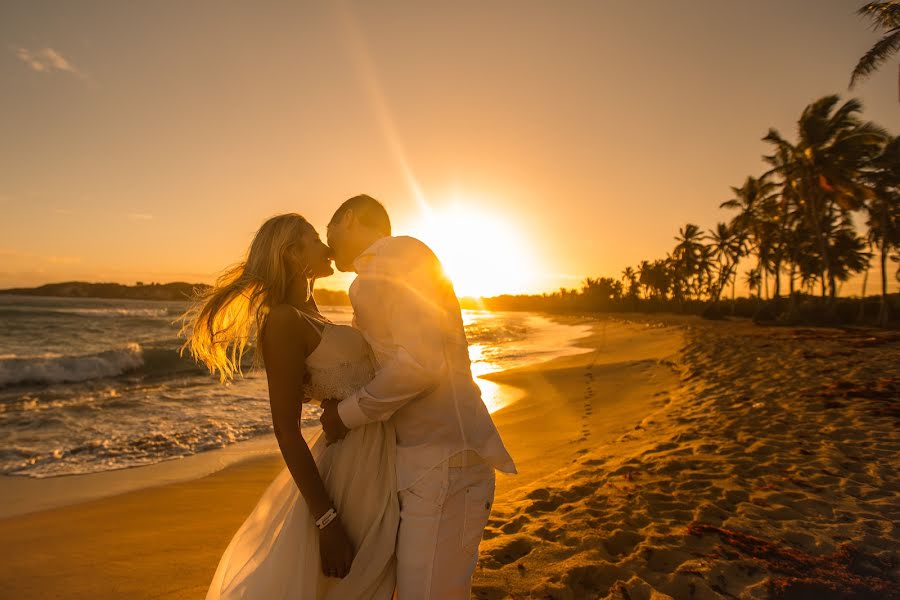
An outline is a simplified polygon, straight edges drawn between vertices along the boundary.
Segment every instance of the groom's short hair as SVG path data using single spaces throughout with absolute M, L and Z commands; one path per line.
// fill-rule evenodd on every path
M 348 210 L 352 210 L 360 223 L 387 236 L 391 236 L 391 223 L 387 212 L 383 205 L 378 201 L 370 196 L 365 194 L 361 194 L 353 197 L 345 201 L 335 212 L 329 224 L 335 223 L 341 219 Z

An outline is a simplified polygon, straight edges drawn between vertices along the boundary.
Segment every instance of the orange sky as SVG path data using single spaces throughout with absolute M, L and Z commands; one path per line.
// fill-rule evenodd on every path
M 504 271 L 527 270 L 527 282 L 510 291 L 538 291 L 577 286 L 585 276 L 619 276 L 624 267 L 666 255 L 680 226 L 691 221 L 706 229 L 731 216 L 717 207 L 747 175 L 761 173 L 762 136 L 773 125 L 789 136 L 804 105 L 829 92 L 845 95 L 851 67 L 877 37 L 853 12 L 862 2 L 830 0 L 723 3 L 715 0 L 620 2 L 387 2 L 3 3 L 0 12 L 0 288 L 74 279 L 94 281 L 206 281 L 243 254 L 255 229 L 268 215 L 299 211 L 322 231 L 334 208 L 347 197 L 364 191 L 384 201 L 393 217 L 396 234 L 420 231 L 426 206 L 441 216 L 455 203 L 462 214 L 484 215 L 514 238 L 523 260 L 489 259 L 497 247 L 488 227 L 459 228 L 459 242 L 484 251 L 469 258 L 486 281 L 506 281 Z M 866 105 L 864 116 L 897 133 L 900 127 L 895 60 L 853 93 Z M 347 276 L 321 282 L 322 287 L 345 288 Z M 855 293 L 857 281 L 841 291 Z

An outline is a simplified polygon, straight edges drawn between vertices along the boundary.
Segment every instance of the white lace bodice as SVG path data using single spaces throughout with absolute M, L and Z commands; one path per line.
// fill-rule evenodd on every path
M 303 392 L 307 398 L 319 401 L 328 398 L 343 398 L 362 387 L 371 381 L 375 373 L 374 359 L 369 346 L 361 332 L 350 326 L 323 322 L 318 324 L 322 335 L 319 344 L 306 360 L 307 374 Z

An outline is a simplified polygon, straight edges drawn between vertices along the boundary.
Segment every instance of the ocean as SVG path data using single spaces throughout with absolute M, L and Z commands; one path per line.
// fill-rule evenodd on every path
M 203 452 L 272 432 L 265 374 L 261 369 L 245 371 L 244 378 L 224 384 L 186 356 L 179 357 L 178 318 L 188 306 L 185 302 L 173 302 L 0 296 L 0 474 L 39 478 L 111 470 L 155 463 Z M 582 351 L 570 343 L 588 331 L 586 326 L 562 325 L 538 314 L 464 310 L 463 314 L 474 374 L 490 411 L 498 410 L 510 397 L 499 393 L 497 385 L 476 376 Z M 323 307 L 323 313 L 334 322 L 349 324 L 353 315 L 351 307 Z M 305 404 L 302 413 L 302 427 L 318 427 L 319 407 Z

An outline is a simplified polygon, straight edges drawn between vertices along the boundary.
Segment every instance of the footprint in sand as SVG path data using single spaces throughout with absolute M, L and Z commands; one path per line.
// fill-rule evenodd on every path
M 645 537 L 636 532 L 622 529 L 617 529 L 610 534 L 602 543 L 607 552 L 613 556 L 626 556 L 632 553 L 636 546 L 644 540 Z
M 520 515 L 511 521 L 505 524 L 500 528 L 504 533 L 508 534 L 517 533 L 521 530 L 523 526 L 531 522 L 530 518 L 524 515 Z
M 532 540 L 526 537 L 515 537 L 505 543 L 490 550 L 486 553 L 501 567 L 512 563 L 529 554 L 532 550 L 534 546 Z
M 560 529 L 549 529 L 546 525 L 542 525 L 531 533 L 546 541 L 555 542 L 559 539 L 560 535 Z
M 476 585 L 472 588 L 473 596 L 480 600 L 502 600 L 510 597 L 506 590 L 494 586 Z
M 545 500 L 550 498 L 551 494 L 550 490 L 546 488 L 536 488 L 530 492 L 525 496 L 527 499 L 538 500 Z
M 616 581 L 627 578 L 630 574 L 625 569 L 604 561 L 593 564 L 573 567 L 566 571 L 562 582 L 568 590 L 581 592 L 574 597 L 602 597 Z M 582 595 L 587 593 L 591 596 Z
M 581 435 L 577 442 L 587 441 L 591 434 L 589 423 L 593 413 L 593 398 L 595 394 L 593 387 L 594 376 L 593 371 L 594 362 L 587 365 L 585 373 L 585 384 L 583 410 L 581 417 L 583 424 Z
M 532 514 L 555 511 L 565 502 L 565 499 L 555 494 L 554 495 L 550 495 L 546 498 L 542 498 L 534 499 L 531 505 L 526 510 L 527 514 Z

